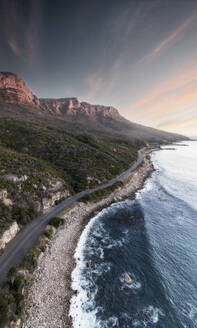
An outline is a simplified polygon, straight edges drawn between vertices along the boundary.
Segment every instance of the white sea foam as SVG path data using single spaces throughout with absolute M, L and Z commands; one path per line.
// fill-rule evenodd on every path
M 138 315 L 139 317 L 138 319 L 134 319 L 132 322 L 132 325 L 135 327 L 146 327 L 151 325 L 149 324 L 156 324 L 159 320 L 161 317 L 165 316 L 164 312 L 160 309 L 151 305 L 148 306 L 142 310 L 142 312 Z
M 96 221 L 100 219 L 104 215 L 108 213 L 108 211 L 112 211 L 122 206 L 121 202 L 112 205 L 108 208 L 103 210 L 97 215 L 93 218 L 90 221 L 83 231 L 78 242 L 74 257 L 76 262 L 76 266 L 72 273 L 72 289 L 77 291 L 77 295 L 74 295 L 71 300 L 70 312 L 73 322 L 74 328 L 79 328 L 77 327 L 86 328 L 84 327 L 93 328 L 101 327 L 101 323 L 97 322 L 96 318 L 96 314 L 99 309 L 100 312 L 100 308 L 96 308 L 96 306 L 94 303 L 94 296 L 96 295 L 97 289 L 82 273 L 87 267 L 87 263 L 85 260 L 85 252 L 88 246 L 88 253 L 94 254 L 96 243 L 94 237 L 102 237 L 104 234 L 104 229 L 101 222 L 98 226 L 96 224 L 91 238 L 88 245 L 87 244 L 88 237 Z M 111 269 L 110 263 L 103 263 L 99 265 L 94 265 L 90 273 L 95 273 L 99 275 Z M 102 327 L 107 327 L 108 321 L 112 328 L 112 323 L 117 326 L 118 319 L 112 318 L 108 318 L 110 319 L 104 322 Z M 114 246 L 112 240 L 110 240 L 109 236 L 105 236 L 104 243 L 104 247 Z M 104 260 L 104 252 L 102 247 L 99 247 L 97 250 L 101 259 Z M 89 291 L 91 288 L 91 292 Z

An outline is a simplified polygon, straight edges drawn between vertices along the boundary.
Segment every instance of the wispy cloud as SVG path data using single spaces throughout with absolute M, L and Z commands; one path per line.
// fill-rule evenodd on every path
M 197 12 L 195 12 L 190 16 L 173 31 L 164 39 L 157 44 L 150 53 L 149 53 L 139 60 L 138 65 L 140 62 L 140 64 L 146 60 L 155 56 L 161 53 L 161 51 L 165 49 L 170 45 L 174 44 L 180 36 L 184 35 L 184 33 L 186 30 L 197 17 Z
M 85 80 L 85 83 L 88 89 L 86 96 L 85 94 L 85 99 L 88 101 L 92 100 L 97 93 L 103 88 L 104 88 L 104 81 L 102 77 L 97 73 L 93 73 L 95 74 L 89 74 Z
M 7 41 L 9 46 L 13 52 L 16 56 L 23 57 L 20 50 L 16 40 L 14 39 L 8 39 Z
M 178 131 L 178 132 L 183 134 L 184 133 L 190 136 L 196 136 L 196 129 L 197 121 L 197 117 L 194 118 L 186 120 L 174 121 L 169 122 L 160 124 L 158 127 L 162 129 L 170 131 L 174 131 L 174 130 Z
M 131 14 L 129 11 L 128 14 L 129 14 L 127 20 L 126 36 L 127 36 L 134 31 L 135 31 L 135 29 L 139 27 L 140 23 L 141 25 L 147 17 L 149 15 L 150 15 L 153 10 L 160 4 L 160 0 L 152 0 L 148 1 L 142 2 L 138 4 L 137 9 L 133 16 L 131 18 Z
M 151 90 L 128 109 L 125 114 L 129 118 L 131 118 L 135 121 L 152 126 L 168 130 L 168 128 L 173 132 L 173 127 L 181 121 L 186 131 L 187 122 L 195 120 L 197 116 L 197 69 L 194 62 L 187 66 L 185 66 L 182 70 L 174 72 L 167 80 Z
M 179 71 L 174 72 L 171 76 L 169 76 L 167 80 L 165 80 L 162 84 L 162 82 L 155 88 L 154 88 L 146 94 L 130 107 L 130 110 L 134 110 L 139 109 L 145 107 L 149 107 L 156 101 L 167 94 L 175 92 L 177 89 L 185 87 L 186 85 L 191 83 L 197 81 L 197 68 L 195 67 L 195 63 L 193 63 L 188 66 L 186 66 Z
M 36 56 L 36 52 L 39 38 L 39 33 L 41 24 L 42 16 L 42 1 L 36 0 L 32 1 L 28 0 L 25 3 L 21 0 L 3 0 L 4 27 L 4 31 L 5 37 L 10 48 L 14 55 L 15 55 L 30 65 Z

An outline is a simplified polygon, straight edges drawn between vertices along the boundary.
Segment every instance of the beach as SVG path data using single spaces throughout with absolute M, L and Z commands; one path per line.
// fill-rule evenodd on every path
M 90 220 L 103 209 L 114 203 L 128 198 L 131 199 L 135 197 L 135 193 L 143 187 L 145 181 L 150 175 L 154 169 L 149 156 L 150 150 L 144 151 L 144 163 L 130 175 L 124 183 L 123 187 L 117 189 L 108 196 L 97 202 L 89 202 L 85 203 L 79 202 L 72 208 L 67 211 L 63 216 L 65 219 L 65 223 L 57 232 L 44 253 L 39 259 L 38 266 L 34 273 L 35 278 L 30 290 L 28 298 L 25 303 L 26 319 L 22 328 L 42 328 L 46 327 L 51 328 L 68 328 L 72 327 L 72 321 L 69 315 L 70 301 L 74 292 L 71 287 L 71 276 L 72 272 L 75 267 L 74 255 L 78 241 L 83 230 Z

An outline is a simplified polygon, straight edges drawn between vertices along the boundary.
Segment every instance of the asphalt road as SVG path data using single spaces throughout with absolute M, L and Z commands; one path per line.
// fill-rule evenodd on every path
M 8 246 L 0 257 L 0 285 L 3 282 L 10 268 L 15 265 L 19 265 L 22 261 L 26 253 L 32 248 L 35 243 L 37 239 L 44 231 L 46 226 L 51 219 L 70 207 L 71 205 L 84 196 L 88 195 L 95 191 L 108 187 L 119 181 L 121 181 L 128 177 L 143 161 L 143 156 L 140 149 L 138 152 L 138 158 L 136 162 L 127 170 L 117 177 L 104 184 L 98 186 L 89 190 L 81 192 L 69 198 L 51 209 L 46 213 L 38 217 L 31 222 L 20 231 L 14 239 L 10 242 Z

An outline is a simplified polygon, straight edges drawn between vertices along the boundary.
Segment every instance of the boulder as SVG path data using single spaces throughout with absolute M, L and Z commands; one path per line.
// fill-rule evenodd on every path
M 1 249 L 5 248 L 6 244 L 10 242 L 16 235 L 19 231 L 20 230 L 18 224 L 15 222 L 13 222 L 11 226 L 6 230 L 4 232 L 0 239 L 0 249 Z
M 93 262 L 89 261 L 87 263 L 87 268 L 91 268 L 92 267 L 92 263 Z
M 124 279 L 125 283 L 130 284 L 134 283 L 133 282 L 132 278 L 128 275 L 130 274 L 125 273 L 124 275 Z
M 2 200 L 6 198 L 7 198 L 7 191 L 5 188 L 4 190 L 0 190 L 0 199 Z
M 1 175 L 1 179 L 7 182 L 9 182 L 15 184 L 19 184 L 26 181 L 28 178 L 28 176 L 24 175 L 20 177 L 16 176 L 18 175 L 11 174 L 7 174 L 2 176 Z

